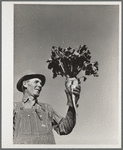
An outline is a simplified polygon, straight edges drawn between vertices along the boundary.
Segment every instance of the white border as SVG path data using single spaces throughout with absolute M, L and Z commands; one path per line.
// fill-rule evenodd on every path
M 28 2 L 24 1 L 26 2 L 21 1 L 23 2 L 19 1 L 15 2 L 17 1 L 13 2 L 15 1 L 11 2 L 13 1 L 10 2 L 2 2 L 4 3 L 19 4 L 44 4 L 48 5 L 46 4 L 51 5 L 58 5 L 56 4 L 65 5 L 120 5 L 121 7 L 121 2 L 113 1 L 112 2 L 108 1 L 99 1 L 101 2 L 93 1 L 94 2 L 90 1 L 86 2 L 85 0 L 85 2 L 83 1 L 84 2 L 78 1 L 74 2 L 70 1 L 64 1 L 66 2 L 61 1 L 63 2 L 55 1 L 51 2 L 53 1 L 32 1 L 30 2 L 26 1 Z
M 122 9 L 121 4 L 120 2 L 119 9 L 119 84 L 118 82 L 119 86 L 119 98 L 118 96 L 119 100 L 119 144 L 120 146 L 122 142 L 121 139 L 122 132 L 121 128 L 121 124 L 122 124 L 121 120 L 122 114 L 121 116 L 122 110 L 121 112 L 122 108 L 121 109 L 122 106 L 122 102 L 121 104 L 122 98 L 121 100 L 122 96 L 121 94 L 122 92 L 122 78 L 121 73 L 122 75 L 122 69 L 121 71 L 122 67 L 122 50 L 121 52 L 122 48 Z
M 12 139 L 13 131 L 10 129 L 13 129 L 12 119 L 13 106 L 12 102 L 13 96 L 13 32 L 13 20 L 14 16 L 13 12 L 14 4 L 41 4 L 58 5 L 56 4 L 65 5 L 119 5 L 120 11 L 119 9 L 119 14 L 120 18 L 119 25 L 120 32 L 119 33 L 119 108 L 121 108 L 121 26 L 122 28 L 121 21 L 121 2 L 95 2 L 57 2 L 53 2 L 49 1 L 45 2 L 16 2 L 12 1 L 10 2 L 2 2 L 2 148 L 121 148 L 121 109 L 119 109 L 119 144 L 114 146 L 114 145 L 65 145 L 13 145 L 13 137 Z

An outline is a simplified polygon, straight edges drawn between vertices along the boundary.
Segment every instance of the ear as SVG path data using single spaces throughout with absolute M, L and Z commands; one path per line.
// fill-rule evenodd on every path
M 27 88 L 27 81 L 23 81 L 23 87 Z

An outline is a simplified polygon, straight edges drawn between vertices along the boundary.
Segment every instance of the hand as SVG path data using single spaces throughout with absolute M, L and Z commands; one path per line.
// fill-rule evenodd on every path
M 79 79 L 75 78 L 68 78 L 65 83 L 66 90 L 65 91 L 67 96 L 68 102 L 67 104 L 70 106 L 73 105 L 72 96 L 73 93 L 75 96 L 75 103 L 77 106 L 77 103 L 80 97 L 81 88 L 80 83 L 81 83 Z
M 71 94 L 72 90 L 73 89 L 77 87 L 82 88 L 80 87 L 79 87 L 81 83 L 81 82 L 79 78 L 74 78 L 76 77 L 72 78 L 67 78 L 65 82 L 65 86 L 69 93 L 70 92 Z
M 81 87 L 79 83 L 77 87 L 76 85 L 75 89 L 74 87 L 73 90 L 72 94 L 76 95 L 75 96 L 75 103 L 77 104 L 78 101 L 80 97 Z

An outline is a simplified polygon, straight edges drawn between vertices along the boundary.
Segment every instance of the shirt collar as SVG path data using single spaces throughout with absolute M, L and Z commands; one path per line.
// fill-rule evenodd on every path
M 34 101 L 34 106 L 37 102 L 37 99 L 34 99 L 34 97 L 30 96 L 26 97 L 23 97 L 22 100 L 24 103 L 27 103 L 29 100 Z

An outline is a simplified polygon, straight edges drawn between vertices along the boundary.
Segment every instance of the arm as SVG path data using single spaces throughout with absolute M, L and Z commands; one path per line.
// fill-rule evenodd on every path
M 16 107 L 16 103 L 14 103 L 13 110 L 13 140 L 15 136 L 15 128 L 16 116 L 16 110 L 15 112 Z
M 74 108 L 74 107 L 69 106 L 66 116 L 67 117 L 60 117 L 62 118 L 59 117 L 61 119 L 58 119 L 58 114 L 57 116 L 55 112 L 55 114 L 53 118 L 52 124 L 54 128 L 55 131 L 60 135 L 66 135 L 70 133 L 71 133 L 71 132 L 73 129 L 75 125 L 76 121 L 76 114 Z M 59 122 L 56 121 L 59 120 Z
M 16 113 L 19 108 L 17 102 L 14 102 L 13 111 L 13 141 L 15 137 L 15 132 L 16 128 L 15 125 L 16 127 L 17 117 L 17 113 Z
M 65 91 L 67 96 L 67 104 L 69 107 L 67 112 L 66 117 L 62 118 L 64 117 L 59 118 L 61 117 L 54 111 L 53 114 L 53 119 L 52 124 L 54 128 L 54 129 L 58 134 L 62 135 L 66 135 L 70 133 L 71 133 L 71 132 L 73 129 L 76 123 L 76 112 L 73 105 L 72 98 L 72 94 L 70 90 L 66 89 Z M 73 90 L 73 94 L 75 95 L 76 103 L 77 106 L 77 102 L 79 98 L 80 94 L 81 87 L 79 86 L 77 87 Z

